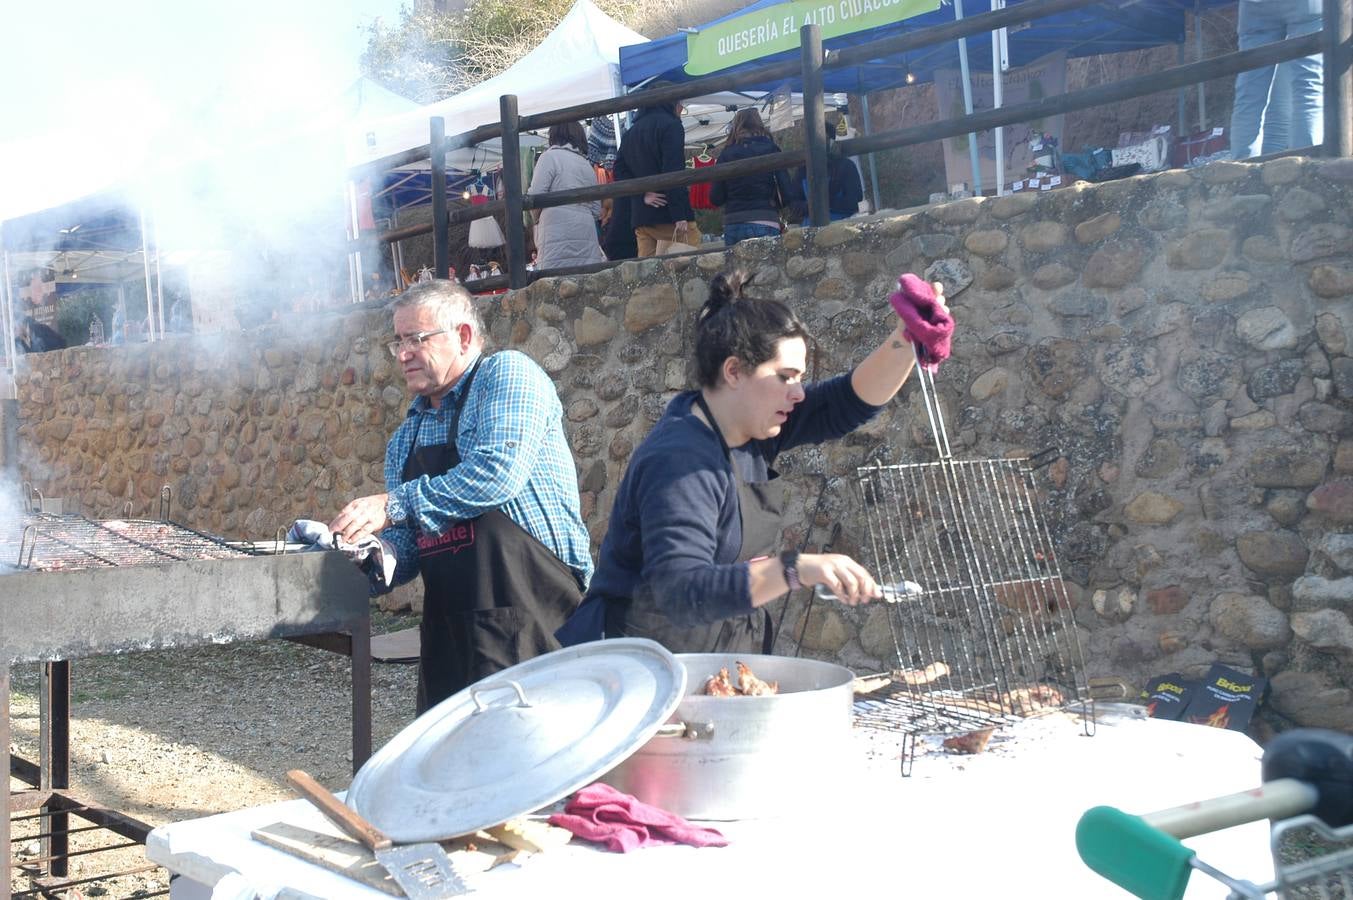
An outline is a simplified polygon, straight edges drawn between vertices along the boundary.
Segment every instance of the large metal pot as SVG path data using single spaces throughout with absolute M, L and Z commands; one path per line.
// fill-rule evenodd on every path
M 650 804 L 689 818 L 723 820 L 769 817 L 801 809 L 814 796 L 831 795 L 848 767 L 853 695 L 853 672 L 841 666 L 815 660 L 747 654 L 677 654 L 687 671 L 686 695 L 663 730 L 601 780 Z M 709 697 L 702 694 L 706 680 L 724 666 L 736 677 L 735 661 L 745 662 L 762 680 L 779 682 L 779 694 L 762 697 Z

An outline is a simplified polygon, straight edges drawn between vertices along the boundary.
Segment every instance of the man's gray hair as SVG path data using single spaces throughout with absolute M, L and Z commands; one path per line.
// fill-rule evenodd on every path
M 439 328 L 452 332 L 460 323 L 469 323 L 472 328 L 472 342 L 482 347 L 485 337 L 485 328 L 483 320 L 472 295 L 457 281 L 439 279 L 428 282 L 421 282 L 413 285 L 395 298 L 387 307 L 391 313 L 404 308 L 428 309 L 433 313 Z

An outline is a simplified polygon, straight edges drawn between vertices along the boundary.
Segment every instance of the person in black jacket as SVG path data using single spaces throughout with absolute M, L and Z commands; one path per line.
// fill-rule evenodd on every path
M 22 352 L 34 353 L 66 349 L 68 345 L 66 340 L 56 331 L 50 327 L 35 320 L 32 315 L 28 315 L 22 320 L 18 337 L 18 343 Z
M 831 221 L 848 218 L 858 212 L 859 204 L 863 198 L 863 188 L 859 172 L 853 161 L 837 152 L 834 143 L 836 136 L 835 128 L 828 122 L 825 126 L 828 156 L 829 208 Z M 806 227 L 810 225 L 807 199 L 809 195 L 806 166 L 801 166 L 797 173 L 796 183 L 801 191 L 799 202 L 795 205 L 796 215 L 802 217 L 802 224 Z
M 783 169 L 769 173 L 744 176 L 712 183 L 711 202 L 723 208 L 724 244 L 730 247 L 747 238 L 780 235 L 780 211 L 794 195 L 788 174 Z M 756 109 L 747 108 L 737 112 L 732 121 L 728 137 L 719 153 L 716 165 L 773 153 L 780 152 Z
M 623 137 L 617 159 L 617 179 L 622 171 L 634 178 L 685 171 L 685 132 L 680 117 L 681 103 L 651 105 L 639 111 L 634 124 Z M 658 241 L 674 241 L 698 245 L 702 237 L 695 223 L 687 187 L 680 187 L 662 192 L 650 192 L 630 198 L 630 211 L 639 257 L 655 256 Z

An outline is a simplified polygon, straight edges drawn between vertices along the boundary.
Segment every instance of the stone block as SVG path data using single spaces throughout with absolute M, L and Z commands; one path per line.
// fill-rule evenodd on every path
M 1223 262 L 1232 243 L 1231 233 L 1225 229 L 1209 228 L 1192 232 L 1170 247 L 1167 254 L 1168 265 L 1173 268 L 1189 270 L 1201 270 L 1215 267 Z
M 1236 540 L 1236 549 L 1242 563 L 1253 572 L 1263 577 L 1295 577 L 1303 574 L 1310 553 L 1298 534 L 1286 531 L 1251 531 L 1240 535 Z
M 1286 644 L 1292 632 L 1287 616 L 1280 610 L 1274 607 L 1263 597 L 1234 593 L 1222 593 L 1213 600 L 1209 608 L 1209 619 L 1214 628 L 1224 636 L 1243 645 L 1252 650 L 1267 650 L 1279 648 Z
M 1006 249 L 1009 239 L 1004 230 L 980 230 L 970 232 L 964 240 L 964 247 L 970 252 L 980 256 L 997 256 Z
M 1074 232 L 1077 241 L 1082 244 L 1091 244 L 1102 240 L 1114 233 L 1121 227 L 1121 216 L 1116 212 L 1107 212 L 1076 225 Z
M 1020 241 L 1026 250 L 1035 253 L 1043 253 L 1058 249 L 1066 245 L 1068 241 L 1068 231 L 1065 225 L 1060 222 L 1043 220 L 1024 227 L 1020 233 Z
M 1309 511 L 1336 525 L 1353 525 L 1353 479 L 1342 478 L 1329 481 L 1315 488 L 1307 498 L 1306 505 Z
M 1322 298 L 1334 298 L 1346 296 L 1353 293 L 1353 270 L 1343 266 L 1323 264 L 1313 267 L 1308 277 L 1307 283 L 1313 293 Z
M 669 284 L 662 284 L 642 287 L 634 291 L 625 307 L 624 322 L 626 330 L 632 334 L 638 334 L 653 327 L 664 324 L 674 317 L 680 306 L 679 296 L 675 288 Z

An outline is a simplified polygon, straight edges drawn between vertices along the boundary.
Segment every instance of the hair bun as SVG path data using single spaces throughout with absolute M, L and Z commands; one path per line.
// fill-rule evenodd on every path
M 739 269 L 731 272 L 719 273 L 711 280 L 708 297 L 702 309 L 697 321 L 702 323 L 717 313 L 744 297 L 745 287 L 753 281 L 754 276 Z

